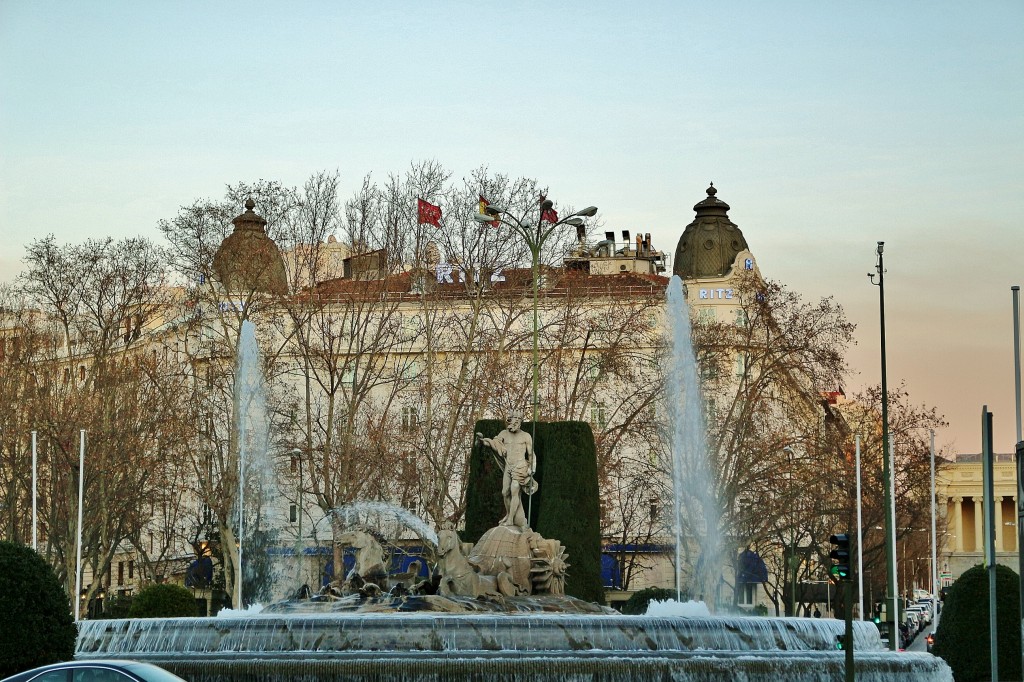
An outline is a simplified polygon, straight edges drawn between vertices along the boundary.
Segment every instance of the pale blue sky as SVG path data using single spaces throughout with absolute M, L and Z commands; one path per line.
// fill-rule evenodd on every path
M 877 289 L 867 284 L 876 240 L 887 241 L 887 316 L 890 382 L 906 379 L 913 396 L 937 406 L 953 423 L 937 440 L 963 451 L 979 450 L 981 404 L 996 411 L 997 448 L 1008 452 L 1014 441 L 1009 285 L 1022 282 L 1024 187 L 1024 2 L 869 2 L 583 3 L 393 2 L 381 7 L 345 2 L 244 3 L 46 2 L 0 0 L 0 281 L 14 277 L 26 242 L 53 233 L 62 240 L 141 234 L 157 239 L 156 222 L 199 197 L 221 196 L 224 184 L 266 177 L 295 185 L 320 168 L 339 169 L 345 196 L 355 190 L 364 173 L 402 172 L 414 160 L 436 159 L 460 177 L 481 164 L 507 174 L 537 177 L 557 202 L 598 205 L 609 229 L 652 232 L 656 246 L 671 251 L 712 179 L 768 277 L 788 283 L 808 297 L 834 295 L 859 327 L 850 390 L 878 380 Z

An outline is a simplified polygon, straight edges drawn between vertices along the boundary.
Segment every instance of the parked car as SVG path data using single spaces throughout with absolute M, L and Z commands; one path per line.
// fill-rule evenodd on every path
M 932 622 L 932 619 L 929 607 L 922 605 L 913 605 L 906 609 L 907 613 L 911 613 L 917 616 L 922 627 Z
M 45 666 L 15 674 L 0 682 L 186 682 L 179 677 L 153 664 L 123 660 L 74 660 Z

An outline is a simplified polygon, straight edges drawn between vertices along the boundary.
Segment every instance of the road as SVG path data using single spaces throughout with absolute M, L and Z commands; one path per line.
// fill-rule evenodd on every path
M 912 652 L 927 652 L 926 638 L 929 633 L 933 633 L 937 629 L 939 621 L 939 617 L 937 614 L 932 623 L 919 633 L 917 636 L 906 650 Z

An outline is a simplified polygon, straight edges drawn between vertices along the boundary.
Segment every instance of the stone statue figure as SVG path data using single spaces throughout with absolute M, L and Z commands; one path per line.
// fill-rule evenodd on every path
M 518 413 L 509 414 L 506 428 L 493 438 L 486 438 L 480 433 L 476 434 L 483 444 L 494 450 L 503 462 L 503 473 L 502 492 L 506 513 L 505 517 L 499 521 L 499 525 L 527 528 L 528 524 L 521 497 L 521 492 L 531 495 L 537 490 L 538 485 L 534 478 L 536 462 L 531 435 L 520 429 L 522 422 L 522 415 Z

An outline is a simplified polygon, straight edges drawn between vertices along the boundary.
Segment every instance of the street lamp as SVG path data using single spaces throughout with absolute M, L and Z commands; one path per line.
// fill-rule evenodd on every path
M 787 577 L 791 584 L 790 603 L 790 616 L 796 616 L 796 599 L 797 583 L 799 572 L 799 561 L 797 555 L 797 535 L 796 524 L 797 520 L 794 514 L 790 514 L 790 554 L 788 558 Z M 787 458 L 787 469 L 786 473 L 787 487 L 787 497 L 793 494 L 793 473 L 792 469 L 794 461 L 795 453 L 791 445 L 787 445 L 782 448 Z M 796 504 L 799 497 L 790 500 L 794 503 L 790 508 L 791 512 L 795 512 Z
M 886 593 L 887 611 L 886 619 L 890 629 L 889 644 L 891 650 L 896 651 L 899 643 L 895 633 L 899 621 L 896 590 L 895 523 L 893 509 L 892 472 L 890 466 L 891 451 L 889 443 L 888 404 L 886 366 L 884 301 L 884 271 L 883 252 L 884 242 L 878 241 L 876 251 L 877 258 L 875 273 L 868 273 L 871 282 L 879 287 L 881 370 L 881 387 L 883 451 L 883 478 L 885 514 L 887 585 Z M 875 275 L 879 276 L 877 285 L 874 280 Z
M 532 388 L 534 436 L 538 417 L 539 400 L 538 396 L 539 384 L 538 313 L 538 289 L 540 253 L 544 245 L 559 226 L 566 225 L 580 227 L 584 225 L 583 218 L 596 216 L 597 210 L 596 206 L 590 206 L 545 226 L 543 217 L 554 205 L 549 199 L 545 199 L 538 204 L 537 218 L 534 223 L 525 217 L 521 218 L 515 216 L 505 209 L 491 205 L 486 206 L 483 213 L 474 214 L 474 219 L 481 223 L 493 223 L 496 219 L 510 228 L 523 239 L 530 250 L 532 262 L 533 306 L 533 361 Z
M 286 454 L 297 459 L 298 465 L 297 496 L 296 500 L 297 510 L 297 519 L 298 525 L 294 551 L 296 555 L 296 575 L 297 583 L 301 581 L 302 562 L 301 558 L 302 538 L 303 494 L 303 451 L 298 448 L 294 448 Z

